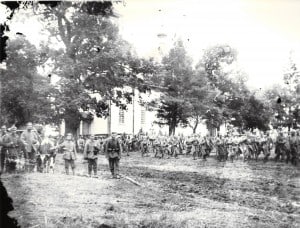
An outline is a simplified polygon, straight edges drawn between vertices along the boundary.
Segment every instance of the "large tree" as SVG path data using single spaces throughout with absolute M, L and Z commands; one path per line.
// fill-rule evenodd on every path
M 44 60 L 40 53 L 35 46 L 31 44 L 24 37 L 20 36 L 9 42 L 7 48 L 6 69 L 0 69 L 1 73 L 1 123 L 14 124 L 17 126 L 23 126 L 27 121 L 47 123 L 52 121 L 51 116 L 52 111 L 51 106 L 51 101 L 50 97 L 53 95 L 54 89 L 50 84 L 49 77 L 40 75 L 37 70 L 39 66 L 43 64 Z
M 205 75 L 208 79 L 208 84 L 217 91 L 217 93 L 213 100 L 214 104 L 211 109 L 207 110 L 205 115 L 206 121 L 209 127 L 217 128 L 224 122 L 230 123 L 238 127 L 243 127 L 244 121 L 241 114 L 245 100 L 249 97 L 249 91 L 245 83 L 246 81 L 246 74 L 236 66 L 237 52 L 236 50 L 227 45 L 216 45 L 206 49 L 202 57 L 196 67 L 197 72 Z
M 158 121 L 156 122 L 160 125 L 167 125 L 169 128 L 169 135 L 175 134 L 176 127 L 180 124 L 187 127 L 189 115 L 187 111 L 190 105 L 187 101 L 185 96 L 187 90 L 189 90 L 190 83 L 189 83 L 193 73 L 192 63 L 192 59 L 188 56 L 182 41 L 178 39 L 175 43 L 173 48 L 169 52 L 167 56 L 162 59 L 162 67 L 160 76 L 161 78 L 160 85 L 164 88 L 163 94 L 160 99 L 159 106 L 157 113 Z
M 208 79 L 204 73 L 200 72 L 195 72 L 187 83 L 190 83 L 189 89 L 185 91 L 185 99 L 190 105 L 185 111 L 189 116 L 188 121 L 189 126 L 193 129 L 193 133 L 196 133 L 197 128 L 201 121 L 207 120 L 207 116 L 209 111 L 214 107 L 214 98 L 218 95 L 218 90 L 210 85 Z
M 273 114 L 271 119 L 273 127 L 288 127 L 288 129 L 294 128 L 298 128 L 300 123 L 300 110 L 299 106 L 300 98 L 300 73 L 297 66 L 294 61 L 291 53 L 288 63 L 284 70 L 283 79 L 282 84 L 277 84 L 273 85 L 265 91 L 263 97 L 266 105 L 271 109 Z
M 89 2 L 83 3 L 73 2 L 63 2 L 55 7 L 47 6 L 39 9 L 43 16 L 44 23 L 48 23 L 47 28 L 52 36 L 58 39 L 58 44 L 64 44 L 60 50 L 46 52 L 53 63 L 54 68 L 53 73 L 59 76 L 60 80 L 57 85 L 60 92 L 55 98 L 57 114 L 60 118 L 65 120 L 66 126 L 66 131 L 71 132 L 75 134 L 83 117 L 81 111 L 95 111 L 96 115 L 99 117 L 108 115 L 108 99 L 123 107 L 127 106 L 120 101 L 124 98 L 129 102 L 131 99 L 131 92 L 124 92 L 123 87 L 131 86 L 145 91 L 144 81 L 145 75 L 150 71 L 148 67 L 148 61 L 137 58 L 134 54 L 130 45 L 120 37 L 117 24 L 113 20 L 112 4 L 104 6 L 101 2 L 97 3 Z M 95 93 L 101 96 L 97 99 L 93 96 Z M 49 44 L 49 49 L 53 48 Z M 142 73 L 144 77 L 139 77 Z

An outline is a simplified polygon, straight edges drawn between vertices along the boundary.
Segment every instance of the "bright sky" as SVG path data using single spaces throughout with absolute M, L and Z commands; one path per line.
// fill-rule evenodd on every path
M 179 37 L 184 40 L 187 48 L 196 63 L 200 58 L 202 50 L 211 45 L 226 43 L 234 47 L 238 50 L 239 54 L 238 58 L 240 66 L 247 72 L 249 79 L 249 85 L 256 88 L 267 87 L 270 83 L 280 81 L 282 77 L 283 69 L 286 65 L 291 50 L 294 50 L 294 57 L 300 68 L 300 1 L 296 0 L 162 0 L 127 0 L 125 8 L 122 4 L 116 6 L 116 8 L 121 15 L 120 22 L 121 31 L 125 39 L 131 42 L 135 46 L 138 53 L 143 56 L 151 56 L 158 53 L 157 49 L 161 44 L 167 48 Z M 168 36 L 162 40 L 157 37 L 157 33 L 164 33 Z
M 252 87 L 259 88 L 267 87 L 274 82 L 278 82 L 282 79 L 283 69 L 287 64 L 290 51 L 294 49 L 294 58 L 300 69 L 300 1 L 296 0 L 125 0 L 126 5 L 116 3 L 115 8 L 120 15 L 119 22 L 121 33 L 125 39 L 132 43 L 139 55 L 147 57 L 158 55 L 158 47 L 161 46 L 163 50 L 168 50 L 176 39 L 180 38 L 184 41 L 188 51 L 196 64 L 201 56 L 202 51 L 210 45 L 226 43 L 237 49 L 239 54 L 238 58 L 239 64 L 248 75 L 249 80 L 248 84 Z M 41 25 L 34 23 L 33 19 L 28 18 L 22 24 L 20 19 L 11 26 L 22 32 L 29 38 L 40 37 Z M 0 22 L 3 21 L 3 8 L 0 4 Z M 158 38 L 159 32 L 168 35 L 164 38 Z

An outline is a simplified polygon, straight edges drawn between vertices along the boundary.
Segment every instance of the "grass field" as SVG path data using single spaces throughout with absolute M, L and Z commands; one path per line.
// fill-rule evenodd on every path
M 182 156 L 178 159 L 158 159 L 150 157 L 143 158 L 137 153 L 132 153 L 130 157 L 124 156 L 121 160 L 121 173 L 139 182 L 141 186 L 136 185 L 123 178 L 119 179 L 110 179 L 107 162 L 103 155 L 99 157 L 99 179 L 81 176 L 87 173 L 87 165 L 80 156 L 77 161 L 76 176 L 66 176 L 63 172 L 63 161 L 60 154 L 57 158 L 55 174 L 36 173 L 26 174 L 3 174 L 2 179 L 13 202 L 15 209 L 9 214 L 17 220 L 22 227 L 136 227 L 259 227 L 300 227 L 300 168 L 282 163 L 256 161 L 244 162 L 240 160 L 232 162 L 219 162 L 213 157 L 208 158 L 207 162 L 200 160 L 194 160 L 190 157 Z

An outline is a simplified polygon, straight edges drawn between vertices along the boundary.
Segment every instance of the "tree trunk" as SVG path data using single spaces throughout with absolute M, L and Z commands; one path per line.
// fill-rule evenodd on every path
M 196 120 L 196 122 L 193 128 L 193 134 L 195 134 L 199 123 L 199 118 L 197 115 Z
M 65 112 L 65 134 L 71 133 L 74 138 L 74 140 L 76 145 L 76 149 L 78 152 L 77 135 L 77 131 L 80 126 L 81 115 L 80 114 L 78 111 L 79 110 L 75 110 L 67 109 Z
M 172 120 L 169 126 L 169 136 L 176 134 L 175 133 L 176 124 L 174 124 L 174 120 L 173 122 Z

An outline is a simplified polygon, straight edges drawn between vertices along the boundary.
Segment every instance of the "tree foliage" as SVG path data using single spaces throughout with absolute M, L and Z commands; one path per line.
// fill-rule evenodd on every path
M 16 38 L 18 39 L 12 40 L 8 43 L 7 52 L 8 56 L 6 60 L 6 69 L 0 69 L 1 73 L 1 113 L 2 123 L 11 124 L 18 126 L 26 125 L 24 124 L 29 121 L 47 123 L 52 121 L 51 116 L 52 111 L 51 108 L 51 102 L 50 98 L 55 89 L 51 86 L 48 78 L 38 74 L 37 67 L 44 63 L 41 57 L 39 51 L 23 37 Z
M 190 89 L 189 86 L 190 86 L 189 82 L 191 78 L 193 73 L 192 64 L 192 60 L 187 54 L 182 41 L 180 40 L 175 42 L 174 47 L 170 51 L 168 55 L 163 58 L 162 63 L 162 67 L 161 80 L 160 85 L 165 88 L 164 92 L 160 99 L 159 103 L 159 107 L 157 111 L 157 115 L 158 119 L 157 123 L 160 125 L 168 125 L 170 135 L 175 134 L 176 127 L 180 124 L 186 126 L 188 122 L 189 115 L 187 110 L 189 109 L 189 104 L 186 100 L 186 91 Z
M 86 111 L 94 112 L 99 117 L 108 116 L 108 100 L 112 100 L 116 104 L 125 109 L 126 105 L 120 101 L 124 100 L 131 101 L 132 92 L 124 92 L 123 88 L 126 86 L 132 86 L 144 90 L 148 89 L 143 85 L 144 78 L 138 75 L 149 73 L 149 61 L 137 58 L 134 54 L 130 45 L 120 37 L 117 25 L 113 22 L 112 17 L 111 5 L 108 5 L 108 9 L 107 14 L 100 13 L 100 15 L 94 11 L 98 9 L 94 3 L 83 4 L 68 2 L 62 2 L 60 5 L 54 8 L 47 6 L 41 10 L 44 16 L 44 23 L 48 23 L 48 28 L 51 34 L 59 40 L 59 43 L 63 43 L 64 47 L 57 51 L 48 52 L 50 58 L 54 63 L 54 69 L 53 73 L 57 75 L 61 78 L 58 84 L 59 94 L 55 97 L 57 114 L 60 119 L 64 119 L 66 124 L 66 130 L 75 133 L 83 116 L 81 112 Z M 94 95 L 98 94 L 97 100 Z

